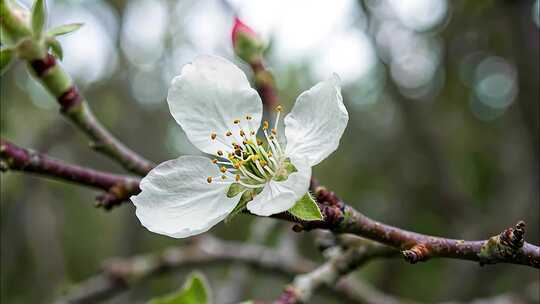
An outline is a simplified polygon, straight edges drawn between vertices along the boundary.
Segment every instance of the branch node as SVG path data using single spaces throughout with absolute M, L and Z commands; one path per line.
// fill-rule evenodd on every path
M 100 208 L 101 207 L 106 210 L 110 210 L 116 206 L 120 205 L 123 202 L 129 199 L 129 198 L 134 192 L 134 187 L 124 184 L 117 184 L 113 186 L 107 191 L 101 194 L 96 197 L 96 207 Z
M 61 95 L 58 97 L 58 101 L 61 107 L 61 111 L 62 113 L 66 113 L 72 109 L 74 107 L 82 102 L 82 96 L 80 95 L 76 86 L 73 85 Z
M 48 54 L 42 59 L 38 59 L 30 61 L 30 65 L 36 74 L 37 77 L 42 77 L 45 73 L 56 65 L 56 60 L 53 55 L 49 54 Z
M 407 250 L 402 251 L 402 253 L 406 261 L 412 264 L 425 261 L 429 259 L 429 249 L 423 244 L 417 244 Z
M 509 227 L 499 234 L 488 239 L 482 246 L 478 256 L 480 259 L 480 265 L 496 263 L 498 261 L 510 258 L 515 258 L 515 257 L 523 246 L 524 245 L 525 223 L 522 219 L 513 227 Z

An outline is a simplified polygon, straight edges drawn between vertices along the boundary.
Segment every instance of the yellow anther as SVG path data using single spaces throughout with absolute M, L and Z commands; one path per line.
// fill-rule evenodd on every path
M 268 152 L 267 155 L 268 153 L 268 157 L 272 157 L 273 156 L 272 152 Z
M 220 169 L 221 172 L 224 173 L 228 170 L 227 169 L 225 166 L 222 166 Z
M 250 131 L 251 136 L 252 135 L 255 135 L 255 131 Z
M 213 179 L 210 175 L 208 178 L 207 176 L 207 181 L 208 183 L 212 183 L 212 179 Z
M 236 119 L 232 122 L 235 124 L 239 124 L 240 123 L 240 119 Z
M 215 132 L 212 132 L 211 135 L 211 139 L 214 140 L 216 139 L 217 135 Z
M 270 141 L 271 140 L 274 140 L 275 136 L 274 138 L 274 135 L 273 135 L 269 136 Z
M 264 167 L 268 164 L 267 163 L 265 160 L 261 160 L 260 163 L 261 166 Z
M 219 150 L 218 149 L 217 153 L 219 156 L 223 156 L 223 151 Z
M 267 130 L 269 127 L 269 122 L 265 120 L 263 123 L 263 130 Z
M 240 136 L 244 137 L 246 135 L 244 131 L 245 130 L 240 129 L 240 133 L 239 131 L 240 135 Z
M 220 177 L 224 180 L 228 177 L 225 175 L 223 175 Z
M 217 164 L 218 160 L 216 159 L 212 159 L 212 163 L 215 164 Z
M 272 128 L 271 131 L 272 134 L 275 135 L 277 134 L 277 130 L 274 128 Z
M 231 131 L 227 131 L 225 135 L 227 136 L 231 136 L 232 134 L 232 132 Z
M 229 160 L 233 160 L 234 158 L 234 154 L 232 153 L 228 153 L 228 158 Z
M 233 168 L 239 169 L 242 165 L 243 167 L 244 162 L 242 161 L 239 161 L 235 162 L 233 166 L 235 167 Z
M 275 110 L 278 112 L 282 112 L 283 111 L 283 107 L 280 105 L 278 105 Z
M 235 142 L 232 143 L 233 148 L 237 149 L 238 147 L 239 149 L 239 145 Z
M 241 156 L 242 154 L 241 148 L 240 150 L 239 148 L 235 150 L 235 153 L 237 156 Z
M 238 173 L 235 177 L 235 180 L 238 181 L 240 180 L 240 176 Z
M 257 138 L 257 143 L 258 145 L 262 145 L 263 144 L 262 140 L 258 139 Z
M 246 145 L 247 143 L 247 141 L 245 140 L 243 140 L 243 144 Z
M 251 116 L 247 115 L 246 118 L 246 120 L 250 120 L 253 118 Z

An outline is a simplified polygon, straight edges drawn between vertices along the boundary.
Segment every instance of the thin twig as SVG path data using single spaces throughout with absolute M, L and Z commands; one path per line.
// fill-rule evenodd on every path
M 274 304 L 285 304 L 306 303 L 315 291 L 322 286 L 335 286 L 342 277 L 350 273 L 370 260 L 381 257 L 393 257 L 397 252 L 392 248 L 369 241 L 365 241 L 363 245 L 349 248 L 345 250 L 337 247 L 332 248 L 332 256 L 329 260 L 312 271 L 308 273 L 297 276 L 292 284 L 286 287 L 284 292 Z
M 74 288 L 74 292 L 59 300 L 58 303 L 93 303 L 107 299 L 125 290 L 131 285 L 141 280 L 145 280 L 180 269 L 188 267 L 206 267 L 217 264 L 236 262 L 267 272 L 283 276 L 290 277 L 313 270 L 315 266 L 311 261 L 283 255 L 278 251 L 261 246 L 220 240 L 206 236 L 197 239 L 187 247 L 175 247 L 167 249 L 161 253 L 157 253 L 126 258 L 112 259 L 106 263 L 102 273 L 83 282 Z M 343 286 L 331 288 L 330 291 L 350 303 L 363 303 L 356 294 L 346 289 L 352 284 L 344 284 Z

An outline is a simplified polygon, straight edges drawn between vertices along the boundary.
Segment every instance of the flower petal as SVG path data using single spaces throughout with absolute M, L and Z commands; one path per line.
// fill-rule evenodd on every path
M 262 216 L 267 216 L 286 211 L 292 207 L 308 190 L 311 176 L 311 168 L 306 162 L 299 159 L 291 159 L 292 164 L 296 167 L 297 171 L 289 175 L 286 180 L 280 182 L 272 180 L 264 187 L 263 191 L 247 204 L 247 208 L 251 213 Z
M 136 214 L 143 226 L 153 232 L 177 238 L 182 238 L 205 232 L 222 220 L 233 210 L 239 198 L 227 198 L 226 193 L 228 189 L 228 185 L 216 183 L 208 183 L 206 179 L 209 176 L 219 176 L 219 169 L 207 158 L 199 156 L 183 156 L 176 159 L 167 161 L 154 168 L 140 183 L 141 193 L 130 198 L 136 207 Z
M 307 159 L 310 166 L 316 165 L 337 149 L 340 140 L 348 121 L 348 113 L 343 103 L 339 81 L 337 74 L 333 74 L 328 80 L 319 83 L 309 90 L 304 92 L 298 97 L 292 110 L 285 118 L 285 134 L 287 142 L 286 150 L 285 154 L 290 157 Z
M 232 131 L 237 142 L 241 142 L 238 126 L 233 126 L 233 120 L 241 119 L 241 126 L 248 130 L 257 131 L 262 117 L 262 102 L 256 91 L 250 85 L 244 73 L 232 63 L 220 57 L 204 55 L 196 57 L 192 63 L 184 66 L 180 75 L 175 77 L 169 90 L 167 99 L 169 106 L 170 112 L 186 133 L 188 138 L 194 145 L 205 153 L 214 154 L 219 150 L 228 151 L 232 149 L 229 140 L 224 134 L 228 131 Z M 214 131 L 217 135 L 216 140 L 212 140 L 211 135 Z M 249 126 L 245 116 L 250 116 Z

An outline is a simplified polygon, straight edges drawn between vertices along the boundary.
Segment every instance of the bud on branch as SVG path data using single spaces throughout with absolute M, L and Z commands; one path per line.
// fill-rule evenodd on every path
M 232 31 L 232 42 L 235 54 L 240 58 L 246 62 L 250 64 L 261 60 L 264 48 L 264 44 L 260 38 L 252 29 L 242 22 L 239 18 L 235 18 L 235 22 Z

